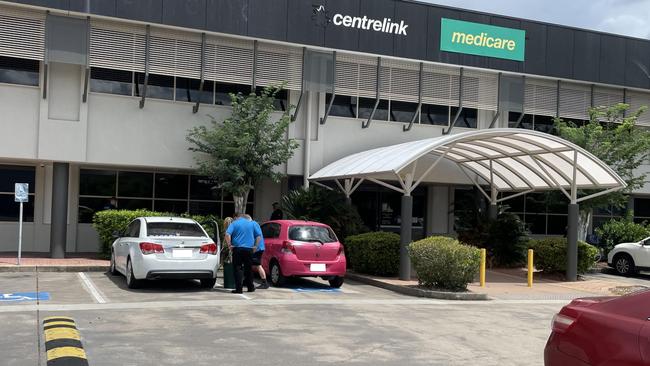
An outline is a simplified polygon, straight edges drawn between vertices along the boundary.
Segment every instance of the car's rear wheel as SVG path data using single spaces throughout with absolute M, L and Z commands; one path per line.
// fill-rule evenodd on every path
M 114 252 L 111 252 L 110 265 L 109 271 L 111 275 L 118 275 L 118 272 L 116 268 L 115 260 L 115 256 Z
M 133 289 L 139 288 L 141 285 L 141 281 L 136 279 L 133 274 L 133 270 L 130 258 L 127 259 L 126 274 L 126 283 L 128 288 Z
M 203 288 L 207 288 L 211 289 L 215 286 L 216 282 L 216 278 L 213 278 L 209 279 L 201 279 L 200 281 L 202 289 Z
M 625 276 L 632 275 L 635 271 L 635 266 L 634 262 L 632 258 L 629 254 L 621 253 L 623 254 L 618 254 L 614 257 L 613 261 L 614 263 L 614 267 L 619 274 Z
M 329 280 L 330 287 L 335 288 L 339 288 L 343 285 L 344 281 L 344 278 L 340 276 L 337 276 Z
M 280 266 L 276 261 L 272 261 L 270 265 L 270 276 L 272 285 L 276 287 L 280 287 L 286 284 L 286 277 L 282 274 Z

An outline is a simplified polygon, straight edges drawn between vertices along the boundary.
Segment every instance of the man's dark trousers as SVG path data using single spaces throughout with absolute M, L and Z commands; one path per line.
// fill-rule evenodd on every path
M 255 290 L 251 268 L 252 266 L 252 256 L 253 252 L 252 248 L 234 247 L 233 250 L 233 262 L 235 273 L 235 285 L 237 293 L 242 291 L 245 284 L 250 292 Z M 242 283 L 242 265 L 243 267 L 243 285 Z

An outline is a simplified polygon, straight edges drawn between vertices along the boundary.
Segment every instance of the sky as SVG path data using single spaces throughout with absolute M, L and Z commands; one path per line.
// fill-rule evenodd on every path
M 419 0 L 425 2 L 481 11 L 485 12 L 541 21 L 558 24 L 641 38 L 650 39 L 650 0 Z

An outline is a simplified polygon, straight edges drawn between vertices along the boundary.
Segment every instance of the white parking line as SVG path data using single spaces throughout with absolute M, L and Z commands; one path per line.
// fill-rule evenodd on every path
M 83 283 L 85 288 L 92 296 L 96 303 L 103 304 L 107 302 L 105 297 L 101 293 L 95 286 L 88 276 L 86 276 L 86 274 L 82 272 L 78 272 L 78 275 Z
M 251 300 L 252 298 L 244 294 L 239 294 L 241 297 L 247 300 Z

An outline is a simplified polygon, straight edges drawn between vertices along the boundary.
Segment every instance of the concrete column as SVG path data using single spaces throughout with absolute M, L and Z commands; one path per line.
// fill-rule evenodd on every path
M 411 280 L 411 267 L 410 258 L 408 250 L 408 247 L 412 240 L 412 217 L 413 197 L 409 195 L 404 195 L 401 199 L 401 214 L 400 237 L 400 261 L 399 276 L 400 280 Z
M 68 197 L 69 173 L 69 163 L 54 163 L 53 168 L 52 204 L 51 219 L 50 252 L 52 258 L 64 258 L 67 238 Z
M 577 249 L 578 225 L 579 206 L 578 204 L 568 204 L 568 216 L 567 239 L 567 257 L 566 280 L 569 281 L 577 281 L 577 276 L 578 251 Z
M 489 215 L 490 219 L 495 220 L 497 219 L 498 215 L 498 207 L 496 203 L 491 203 L 489 207 Z

